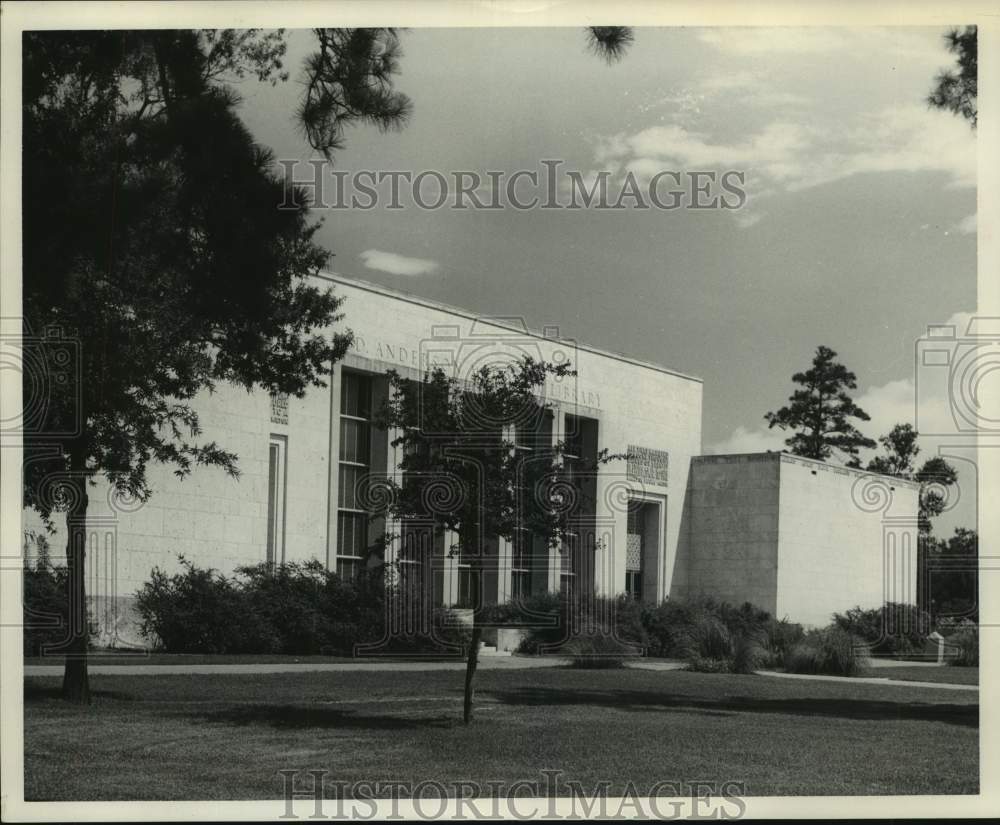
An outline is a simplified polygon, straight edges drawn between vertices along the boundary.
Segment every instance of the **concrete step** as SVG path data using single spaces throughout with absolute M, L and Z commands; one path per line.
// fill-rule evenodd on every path
M 486 644 L 480 646 L 479 657 L 507 657 L 511 656 L 511 651 L 498 651 L 495 645 L 484 645 Z

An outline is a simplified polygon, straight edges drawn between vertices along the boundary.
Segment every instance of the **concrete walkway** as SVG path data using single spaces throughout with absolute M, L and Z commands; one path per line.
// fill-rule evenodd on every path
M 358 662 L 312 663 L 186 664 L 140 665 L 89 665 L 88 673 L 95 675 L 149 676 L 182 674 L 223 675 L 322 672 L 382 671 L 389 672 L 424 671 L 462 671 L 467 667 L 464 660 L 445 661 L 437 660 L 396 660 L 383 662 L 367 660 Z M 478 665 L 479 670 L 511 670 L 558 667 L 567 664 L 568 659 L 560 657 L 530 657 L 482 656 Z M 28 665 L 24 667 L 24 676 L 62 676 L 64 668 L 60 665 Z
M 667 671 L 680 670 L 686 667 L 685 663 L 681 661 L 670 661 L 668 660 L 650 661 L 642 659 L 637 659 L 626 664 L 627 667 L 637 669 L 659 671 Z
M 914 661 L 877 658 L 874 657 L 869 659 L 869 666 L 872 668 L 896 668 L 900 667 L 931 668 L 944 667 L 944 664 L 933 661 Z
M 888 677 L 849 677 L 822 675 L 800 674 L 794 674 L 772 671 L 755 671 L 756 675 L 788 679 L 870 684 L 910 687 L 933 688 L 949 690 L 979 691 L 978 685 L 968 685 L 934 682 L 909 681 L 892 679 Z
M 144 676 L 197 674 L 202 675 L 232 675 L 319 672 L 346 672 L 369 671 L 396 672 L 431 671 L 463 671 L 466 666 L 464 660 L 397 660 L 392 661 L 318 662 L 223 664 L 102 665 L 94 664 L 89 667 L 89 673 L 97 675 Z M 951 690 L 978 691 L 978 686 L 933 682 L 894 680 L 887 677 L 847 677 L 820 675 L 793 674 L 771 671 L 757 671 L 756 675 L 791 679 L 918 687 Z M 480 657 L 478 668 L 482 670 L 515 670 L 560 667 L 570 663 L 568 658 L 553 656 L 487 656 Z M 626 663 L 629 668 L 653 671 L 675 671 L 685 668 L 684 662 L 667 660 L 637 660 Z M 24 676 L 37 677 L 61 677 L 64 666 L 60 665 L 25 665 Z

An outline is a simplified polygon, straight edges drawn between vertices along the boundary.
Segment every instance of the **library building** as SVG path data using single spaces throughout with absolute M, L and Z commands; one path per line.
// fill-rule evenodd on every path
M 353 347 L 334 368 L 327 387 L 311 389 L 303 399 L 274 396 L 223 385 L 196 401 L 204 437 L 239 455 L 240 477 L 230 478 L 217 468 L 198 468 L 181 481 L 162 465 L 149 468 L 153 495 L 143 506 L 120 508 L 106 487 L 91 492 L 91 541 L 87 564 L 87 587 L 102 643 L 140 643 L 132 602 L 154 567 L 175 573 L 181 557 L 229 575 L 239 566 L 316 559 L 345 577 L 382 562 L 395 562 L 401 576 L 421 576 L 440 606 L 471 607 L 540 592 L 623 594 L 651 603 L 705 593 L 737 604 L 748 600 L 780 617 L 810 625 L 828 624 L 832 611 L 916 599 L 917 485 L 785 454 L 702 455 L 702 380 L 676 370 L 564 339 L 557 328 L 531 329 L 520 319 L 490 318 L 340 275 L 317 275 L 345 299 L 340 326 L 354 331 Z M 570 364 L 576 374 L 550 378 L 544 388 L 544 412 L 530 431 L 515 428 L 508 435 L 518 451 L 546 450 L 563 443 L 563 461 L 580 463 L 581 500 L 591 503 L 579 529 L 558 548 L 522 529 L 514 540 L 485 536 L 483 564 L 472 565 L 446 536 L 413 524 L 387 525 L 378 512 L 379 478 L 398 477 L 401 456 L 392 433 L 377 427 L 374 417 L 389 393 L 388 369 L 416 381 L 438 365 L 460 378 L 483 366 L 525 357 Z M 629 456 L 588 470 L 602 450 Z M 35 516 L 25 512 L 26 528 L 34 526 Z

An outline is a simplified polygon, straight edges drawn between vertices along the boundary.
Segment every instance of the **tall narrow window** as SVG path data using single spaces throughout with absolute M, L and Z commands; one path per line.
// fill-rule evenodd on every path
M 565 536 L 561 554 L 560 588 L 565 597 L 585 596 L 593 586 L 593 525 L 596 509 L 596 464 L 598 452 L 598 420 L 567 414 L 565 418 L 565 428 L 563 462 L 564 472 L 577 492 L 577 501 L 570 519 L 569 529 Z
M 511 599 L 518 600 L 526 598 L 531 592 L 531 575 L 532 571 L 534 535 L 528 529 L 521 528 L 516 531 L 514 540 L 512 544 L 511 581 Z
M 268 564 L 284 563 L 284 516 L 285 494 L 286 458 L 287 439 L 283 436 L 271 435 L 269 443 L 266 560 Z
M 568 600 L 573 599 L 577 592 L 576 579 L 578 570 L 580 545 L 579 534 L 575 533 L 565 533 L 560 555 L 560 593 Z
M 458 596 L 454 607 L 460 608 L 475 608 L 479 606 L 480 586 L 480 571 L 459 556 L 458 567 Z
M 397 557 L 400 589 L 403 594 L 420 595 L 425 584 L 421 574 L 429 563 L 434 545 L 434 535 L 432 527 L 428 524 L 416 524 L 404 519 L 400 526 L 400 536 L 399 551 Z
M 533 590 L 533 578 L 541 580 L 540 584 L 544 589 L 546 569 L 534 573 L 535 565 L 545 561 L 547 546 L 539 547 L 543 541 L 522 524 L 516 530 L 511 548 L 511 598 L 517 600 L 527 597 Z M 521 462 L 545 461 L 551 453 L 552 441 L 553 413 L 548 409 L 541 409 L 537 415 L 518 422 L 512 428 L 514 448 Z M 521 491 L 525 501 L 530 501 L 535 491 L 529 487 Z
M 369 537 L 369 515 L 363 508 L 358 494 L 359 488 L 369 473 L 371 460 L 372 396 L 371 378 L 363 375 L 346 371 L 342 374 L 341 395 L 338 490 L 337 545 L 336 573 L 349 578 L 356 577 L 366 566 Z
M 638 601 L 642 599 L 645 548 L 645 520 L 646 512 L 644 506 L 635 502 L 630 502 L 627 517 L 626 572 L 626 593 L 632 598 Z

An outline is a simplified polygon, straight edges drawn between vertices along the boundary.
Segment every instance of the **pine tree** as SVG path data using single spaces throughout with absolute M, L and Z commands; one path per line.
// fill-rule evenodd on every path
M 950 111 L 967 119 L 974 130 L 977 126 L 978 118 L 978 59 L 977 27 L 973 25 L 960 30 L 952 29 L 945 36 L 948 50 L 956 56 L 959 71 L 945 70 L 938 75 L 934 89 L 927 98 L 928 105 Z
M 915 481 L 920 484 L 918 523 L 919 534 L 923 540 L 931 536 L 931 519 L 943 512 L 946 502 L 944 488 L 952 486 L 957 480 L 957 470 L 942 457 L 932 457 L 917 468 L 916 457 L 921 452 L 917 442 L 919 433 L 909 424 L 896 424 L 889 433 L 879 438 L 885 454 L 871 458 L 866 469 L 870 471 Z
M 330 254 L 312 241 L 318 225 L 310 222 L 306 208 L 276 209 L 293 194 L 273 171 L 269 152 L 255 144 L 235 113 L 236 96 L 214 78 L 221 74 L 251 70 L 264 77 L 280 69 L 279 49 L 269 37 L 211 36 L 194 31 L 32 31 L 24 34 L 23 161 L 24 336 L 27 366 L 61 364 L 57 372 L 24 371 L 26 405 L 37 385 L 48 390 L 25 441 L 24 500 L 50 524 L 56 514 L 66 516 L 68 603 L 75 618 L 65 650 L 64 698 L 88 703 L 86 595 L 84 572 L 89 488 L 102 475 L 120 496 L 144 502 L 152 493 L 145 473 L 150 462 L 170 464 L 181 478 L 198 465 L 217 466 L 235 477 L 239 458 L 223 446 L 200 438 L 199 418 L 190 400 L 221 382 L 302 396 L 308 386 L 320 384 L 351 343 L 348 333 L 331 331 L 342 299 L 308 280 L 327 262 Z
M 838 354 L 824 345 L 817 348 L 810 370 L 792 375 L 792 381 L 801 386 L 790 396 L 788 405 L 764 415 L 769 427 L 795 431 L 785 442 L 793 454 L 824 461 L 836 455 L 842 458 L 849 467 L 860 467 L 859 453 L 860 448 L 875 448 L 875 441 L 864 436 L 849 420 L 870 421 L 870 416 L 852 400 L 846 391 L 856 389 L 856 376 L 836 360 Z

